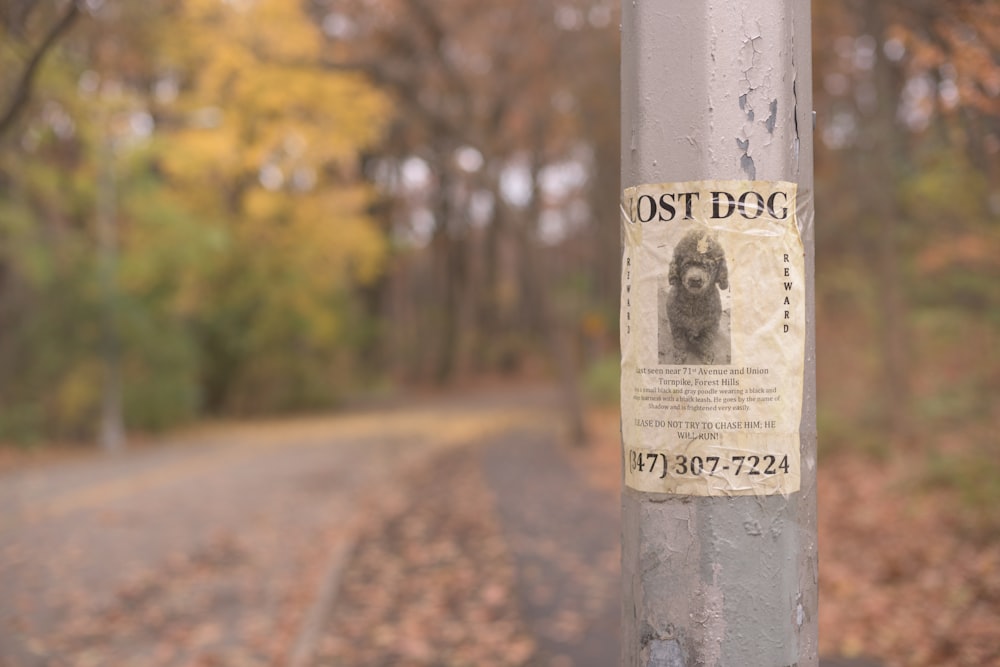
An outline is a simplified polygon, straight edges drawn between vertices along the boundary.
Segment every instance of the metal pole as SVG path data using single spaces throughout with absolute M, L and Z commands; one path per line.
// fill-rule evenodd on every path
M 817 591 L 814 271 L 810 7 L 808 0 L 630 0 L 622 3 L 622 172 L 624 240 L 622 307 L 622 419 L 624 464 L 622 550 L 623 602 L 622 665 L 626 667 L 804 667 L 817 665 Z M 710 332 L 685 332 L 667 313 L 677 282 L 671 278 L 686 228 L 700 234 L 697 245 L 703 259 L 711 256 L 709 237 L 719 239 L 728 263 L 728 281 L 719 280 L 723 318 Z M 794 200 L 794 225 L 789 220 L 775 203 Z M 775 251 L 780 235 L 796 252 Z M 711 266 L 723 262 L 721 250 Z

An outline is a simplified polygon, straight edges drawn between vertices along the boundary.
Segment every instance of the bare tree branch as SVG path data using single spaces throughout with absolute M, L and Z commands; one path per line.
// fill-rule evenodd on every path
M 34 79 L 38 69 L 47 53 L 64 33 L 68 31 L 79 16 L 79 9 L 75 1 L 69 3 L 66 11 L 52 27 L 30 57 L 14 89 L 13 95 L 5 110 L 0 117 L 0 138 L 12 127 L 18 116 L 30 99 Z

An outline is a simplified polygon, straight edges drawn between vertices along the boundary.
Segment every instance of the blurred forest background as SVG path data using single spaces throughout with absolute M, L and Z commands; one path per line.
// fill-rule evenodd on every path
M 101 440 L 108 449 L 121 445 L 124 430 L 149 433 L 207 416 L 250 416 L 327 408 L 355 397 L 484 377 L 548 375 L 584 389 L 592 399 L 615 401 L 618 381 L 619 199 L 618 7 L 610 0 L 535 0 L 518 3 L 475 0 L 2 0 L 0 51 L 0 443 Z M 823 451 L 901 452 L 924 459 L 929 483 L 957 486 L 983 511 L 1000 501 L 997 332 L 1000 327 L 1000 3 L 990 0 L 814 0 L 820 440 Z

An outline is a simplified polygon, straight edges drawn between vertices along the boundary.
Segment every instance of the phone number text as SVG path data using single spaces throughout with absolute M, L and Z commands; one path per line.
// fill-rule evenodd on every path
M 739 476 L 771 476 L 789 472 L 788 455 L 770 455 L 689 456 L 680 454 L 670 455 L 660 452 L 652 452 L 637 450 L 628 450 L 626 464 L 631 472 L 658 476 L 661 479 L 672 476 L 732 475 Z

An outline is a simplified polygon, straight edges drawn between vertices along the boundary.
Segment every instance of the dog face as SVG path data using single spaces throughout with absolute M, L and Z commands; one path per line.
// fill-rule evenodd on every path
M 696 230 L 687 233 L 677 245 L 669 268 L 668 281 L 670 285 L 680 287 L 694 296 L 699 296 L 718 285 L 719 289 L 728 289 L 728 270 L 723 249 L 712 234 Z
M 682 286 L 690 293 L 694 295 L 701 295 L 713 285 L 712 274 L 712 267 L 708 265 L 689 263 L 680 271 L 681 282 Z

